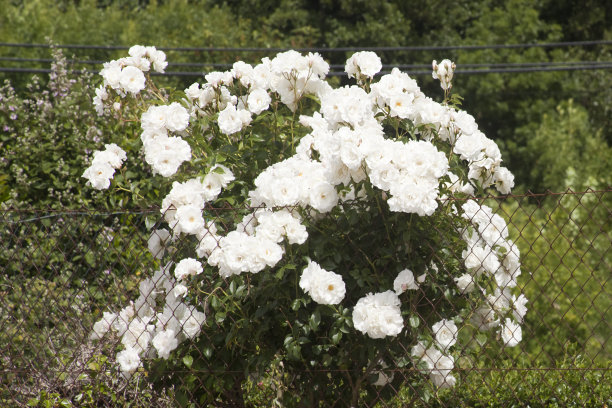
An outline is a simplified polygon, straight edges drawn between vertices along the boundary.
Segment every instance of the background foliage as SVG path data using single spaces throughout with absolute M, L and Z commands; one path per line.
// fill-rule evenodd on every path
M 373 2 L 354 0 L 333 1 L 279 0 L 140 1 L 136 0 L 97 1 L 1 0 L 0 37 L 6 42 L 29 43 L 45 43 L 47 36 L 57 43 L 102 44 L 115 45 L 150 44 L 159 47 L 310 47 L 508 44 L 611 39 L 612 6 L 605 0 L 591 0 L 586 4 L 569 1 L 527 0 L 493 1 L 489 0 L 445 2 L 388 0 Z M 481 129 L 500 144 L 508 167 L 513 170 L 522 189 L 536 191 L 560 187 L 542 178 L 540 173 L 550 172 L 542 162 L 542 172 L 532 171 L 539 157 L 557 151 L 555 144 L 532 144 L 533 136 L 555 124 L 549 120 L 559 114 L 557 108 L 571 99 L 586 126 L 573 134 L 578 145 L 585 145 L 591 134 L 599 134 L 599 146 L 609 146 L 612 140 L 609 84 L 612 80 L 610 70 L 570 71 L 467 75 L 457 77 L 455 87 L 466 100 L 465 109 L 474 114 Z M 382 53 L 383 64 L 428 64 L 433 59 L 450 58 L 459 65 L 474 63 L 514 63 L 568 61 L 610 61 L 612 57 L 610 45 L 554 48 L 519 48 L 490 50 L 460 50 Z M 218 52 L 169 52 L 171 62 L 231 63 L 239 59 L 254 62 L 264 55 L 260 53 Z M 48 49 L 1 48 L 4 57 L 49 58 Z M 116 58 L 121 51 L 98 50 L 72 50 L 82 58 L 104 61 Z M 324 55 L 333 64 L 343 64 L 349 53 L 333 53 Z M 2 74 L 11 78 L 18 89 L 23 89 L 24 75 Z M 422 83 L 427 94 L 437 86 L 431 79 Z M 605 163 L 603 153 L 589 159 L 594 163 Z M 172 81 L 186 86 L 196 77 Z M 563 179 L 566 175 L 553 170 L 552 178 Z M 19 63 L 6 61 L 6 67 Z M 202 66 L 206 71 L 214 68 Z

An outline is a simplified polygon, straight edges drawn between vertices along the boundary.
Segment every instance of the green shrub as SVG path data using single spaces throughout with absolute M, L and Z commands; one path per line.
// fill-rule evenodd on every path
M 438 407 L 461 406 L 478 408 L 491 407 L 604 407 L 612 405 L 612 371 L 609 367 L 602 369 L 594 367 L 590 359 L 574 352 L 560 357 L 552 367 L 545 361 L 535 367 L 533 361 L 521 359 L 518 363 L 506 362 L 493 369 L 485 368 L 481 371 L 477 370 L 469 371 L 462 378 L 462 385 L 452 390 L 444 390 L 438 397 L 436 402 L 428 406 Z
M 109 306 L 123 304 L 137 292 L 140 278 L 158 265 L 146 249 L 146 218 L 150 213 L 135 214 L 127 212 L 114 214 L 63 210 L 49 213 L 30 210 L 3 211 L 0 221 L 0 270 L 0 346 L 3 370 L 7 370 L 0 378 L 0 400 L 24 403 L 42 390 L 40 406 L 61 406 L 61 400 L 73 401 L 77 406 L 96 406 L 93 402 L 88 405 L 83 401 L 88 392 L 100 400 L 103 386 L 111 394 L 135 396 L 139 392 L 119 393 L 127 382 L 118 380 L 111 362 L 99 365 L 100 350 L 87 344 L 91 328 Z M 80 393 L 85 395 L 80 401 L 74 400 Z M 62 396 L 56 399 L 53 394 Z
M 147 201 L 139 194 L 145 191 L 154 198 L 159 194 L 154 177 L 148 181 L 143 175 L 150 175 L 150 170 L 143 166 L 138 144 L 134 143 L 135 126 L 128 123 L 121 126 L 96 116 L 92 101 L 95 94 L 92 75 L 71 73 L 71 68 L 62 52 L 56 48 L 49 83 L 43 83 L 35 76 L 27 85 L 27 96 L 17 92 L 8 81 L 0 89 L 0 148 L 3 154 L 0 160 L 0 202 L 4 208 L 75 209 L 91 207 L 94 202 L 96 208 L 121 209 L 134 208 Z M 107 135 L 119 133 L 116 137 L 131 155 L 129 165 L 130 170 L 116 175 L 130 187 L 124 191 L 116 190 L 112 195 L 103 195 L 89 189 L 84 189 L 82 174 L 89 164 L 93 151 L 101 148 L 101 142 Z

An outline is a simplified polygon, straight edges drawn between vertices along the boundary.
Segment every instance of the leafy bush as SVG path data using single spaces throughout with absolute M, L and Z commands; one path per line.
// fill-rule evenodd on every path
M 75 77 L 67 74 L 66 59 L 57 51 L 52 76 L 47 88 L 43 87 L 36 76 L 28 86 L 29 96 L 24 98 L 18 95 L 8 81 L 0 90 L 0 125 L 2 129 L 0 135 L 0 143 L 4 153 L 0 165 L 0 172 L 5 178 L 12 205 L 24 207 L 36 203 L 42 207 L 80 206 L 90 202 L 79 196 L 81 189 L 77 182 L 79 175 L 79 169 L 86 160 L 88 147 L 93 147 L 101 135 L 101 130 L 97 128 L 95 115 L 91 113 L 89 76 Z
M 139 276 L 155 265 L 154 259 L 141 249 L 148 238 L 145 216 L 158 211 L 137 208 L 142 199 L 138 192 L 138 183 L 133 183 L 131 191 L 120 191 L 104 197 L 82 188 L 81 176 L 94 148 L 103 134 L 115 132 L 115 125 L 93 114 L 91 75 L 70 73 L 70 67 L 62 53 L 56 50 L 49 82 L 45 84 L 34 78 L 28 85 L 28 96 L 22 96 L 7 82 L 0 90 L 0 143 L 3 154 L 0 160 L 0 198 L 2 205 L 0 236 L 3 248 L 0 252 L 2 304 L 0 319 L 4 328 L 0 337 L 5 366 L 12 370 L 21 367 L 22 371 L 12 371 L 1 381 L 9 395 L 30 396 L 41 389 L 49 395 L 58 392 L 64 396 L 79 388 L 73 384 L 66 388 L 57 376 L 66 374 L 67 367 L 79 371 L 73 365 L 73 357 L 82 355 L 80 347 L 89 334 L 82 327 L 89 328 L 110 303 L 121 304 L 137 287 Z M 126 180 L 138 173 L 138 154 L 133 154 L 131 171 L 117 176 Z M 147 192 L 155 194 L 155 188 L 148 188 Z M 94 199 L 98 210 L 91 207 Z M 122 131 L 130 127 L 124 124 Z
M 122 144 L 127 150 L 134 153 L 130 157 L 130 171 L 117 176 L 130 184 L 130 191 L 117 191 L 111 195 L 104 196 L 82 188 L 81 175 L 94 149 L 105 135 L 117 133 L 117 125 L 107 120 L 102 120 L 95 115 L 92 99 L 94 95 L 91 75 L 71 73 L 71 68 L 61 50 L 55 50 L 50 79 L 46 85 L 35 76 L 27 86 L 29 95 L 21 96 L 8 81 L 0 90 L 0 147 L 4 153 L 0 161 L 0 196 L 4 208 L 14 207 L 23 209 L 30 207 L 56 209 L 92 207 L 114 209 L 136 208 L 146 200 L 139 193 L 145 191 L 155 197 L 158 192 L 155 187 L 155 178 L 151 179 L 151 185 L 144 187 L 142 183 L 149 180 L 143 176 L 151 172 L 143 167 L 138 152 L 139 146 L 127 144 L 131 130 L 128 123 L 121 126 L 122 137 L 116 138 L 127 142 Z
M 454 406 L 458 401 L 462 405 L 476 408 L 501 406 L 506 407 L 528 406 L 533 407 L 562 407 L 609 406 L 612 402 L 612 372 L 608 369 L 593 369 L 590 359 L 570 351 L 574 348 L 570 345 L 563 356 L 558 359 L 553 366 L 549 367 L 546 361 L 539 365 L 547 368 L 535 369 L 532 360 L 520 359 L 518 363 L 506 362 L 491 370 L 483 367 L 482 371 L 475 370 L 467 373 L 462 382 L 465 386 L 450 390 L 444 390 L 437 399 L 431 401 L 427 406 L 440 407 Z
M 509 293 L 518 273 L 518 255 L 502 218 L 468 198 L 492 185 L 507 194 L 512 187 L 512 176 L 502 165 L 496 144 L 478 131 L 473 117 L 456 109 L 458 98 L 449 94 L 454 66 L 448 59 L 433 67 L 445 92 L 443 105 L 426 98 L 412 79 L 396 70 L 375 83 L 372 79 L 381 62 L 374 53 L 357 53 L 347 61 L 347 70 L 359 85 L 333 90 L 323 79 L 329 67 L 320 56 L 286 52 L 255 67 L 237 61 L 232 71 L 208 74 L 204 85 L 194 84 L 184 91 L 159 91 L 148 71 L 165 69 L 165 56 L 153 47 L 133 46 L 128 57 L 105 64 L 94 104 L 99 112 L 111 114 L 119 103 L 123 120 L 141 123 L 144 155 L 154 172 L 175 180 L 161 205 L 167 229 L 149 247 L 168 263 L 140 284 L 140 297 L 119 312 L 106 314 L 94 326 L 92 338 L 100 338 L 110 330 L 122 337 L 123 348 L 116 356 L 124 376 L 141 375 L 139 367 L 153 355 L 161 358 L 144 365 L 148 377 L 162 387 L 174 386 L 180 404 L 244 404 L 251 377 L 264 379 L 270 370 L 282 373 L 269 379 L 285 390 L 277 398 L 281 404 L 317 406 L 331 400 L 371 403 L 393 399 L 394 390 L 426 373 L 439 388 L 452 387 L 456 379 L 450 374 L 459 353 L 449 349 L 461 341 L 463 353 L 479 352 L 470 339 L 475 331 L 499 327 L 498 335 L 509 348 L 519 343 L 525 299 Z M 128 156 L 116 142 L 97 152 L 85 175 L 93 188 L 129 188 L 113 178 Z M 388 378 L 379 385 L 374 377 L 387 365 L 416 368 L 411 375 Z M 190 371 L 178 380 L 171 374 L 186 368 Z M 209 259 L 205 266 L 191 256 Z

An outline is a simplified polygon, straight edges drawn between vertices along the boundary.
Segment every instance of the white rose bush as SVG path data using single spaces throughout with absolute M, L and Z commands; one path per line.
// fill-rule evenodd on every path
M 238 61 L 230 71 L 210 73 L 183 91 L 157 88 L 150 71 L 163 72 L 167 64 L 163 53 L 153 47 L 133 46 L 125 58 L 105 64 L 94 102 L 98 114 L 140 126 L 133 138 L 160 194 L 160 220 L 149 232 L 148 250 L 160 266 L 140 283 L 138 296 L 120 310 L 107 311 L 91 330 L 92 342 L 111 335 L 120 339 L 116 359 L 120 373 L 127 379 L 147 370 L 149 379 L 174 390 L 178 399 L 201 404 L 221 401 L 244 405 L 248 381 L 274 381 L 274 398 L 284 405 L 316 406 L 340 399 L 353 405 L 391 399 L 402 386 L 429 382 L 434 389 L 451 387 L 461 381 L 455 368 L 469 368 L 473 359 L 461 357 L 480 352 L 483 342 L 473 339 L 486 333 L 496 347 L 513 347 L 519 343 L 527 299 L 515 289 L 521 272 L 518 248 L 509 238 L 506 221 L 473 198 L 491 188 L 508 195 L 513 185 L 513 175 L 504 167 L 498 146 L 481 132 L 472 116 L 458 108 L 458 98 L 450 93 L 455 65 L 447 60 L 434 65 L 433 77 L 439 79 L 445 95 L 441 104 L 423 94 L 414 79 L 396 69 L 375 79 L 383 64 L 373 52 L 356 53 L 345 62 L 350 85 L 334 88 L 325 80 L 330 67 L 318 54 L 287 51 L 254 66 Z M 123 166 L 126 152 L 111 140 L 82 174 L 93 189 L 120 188 L 132 192 L 131 186 L 112 182 L 115 171 Z

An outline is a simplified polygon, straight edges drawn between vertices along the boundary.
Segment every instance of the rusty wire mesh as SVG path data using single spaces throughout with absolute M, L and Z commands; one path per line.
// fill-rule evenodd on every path
M 151 227 L 160 221 L 159 209 L 120 211 L 6 209 L 0 216 L 0 406 L 25 406 L 41 400 L 43 394 L 53 401 L 65 400 L 77 406 L 118 406 L 117 396 L 137 406 L 200 406 L 201 402 L 190 400 L 194 396 L 177 391 L 177 384 L 188 382 L 200 393 L 215 394 L 206 404 L 218 406 L 267 406 L 283 392 L 291 392 L 292 379 L 284 375 L 282 364 L 272 365 L 268 372 L 258 376 L 238 370 L 231 359 L 210 367 L 166 367 L 166 375 L 152 384 L 144 377 L 125 379 L 118 374 L 112 351 L 119 343 L 117 337 L 94 343 L 89 338 L 93 325 L 105 310 L 120 308 L 137 294 L 140 281 L 157 266 L 147 247 Z M 522 342 L 515 348 L 498 347 L 478 359 L 469 356 L 457 359 L 453 372 L 458 378 L 458 386 L 439 392 L 433 385 L 414 380 L 418 368 L 380 366 L 368 373 L 382 384 L 377 390 L 380 399 L 358 400 L 361 406 L 492 406 L 526 406 L 609 406 L 612 385 L 612 190 L 582 192 L 545 193 L 481 199 L 508 222 L 511 238 L 521 250 L 522 273 L 517 284 L 530 301 L 523 328 Z M 417 301 L 424 321 L 445 317 L 439 311 L 440 301 L 421 294 Z M 213 338 L 188 345 L 190 355 L 206 361 L 211 351 L 200 346 Z M 320 400 L 321 406 L 349 407 L 351 400 Z M 486 342 L 475 329 L 467 345 Z M 220 392 L 214 381 L 230 381 L 235 385 Z M 347 375 L 342 369 L 328 370 L 316 368 L 335 376 Z M 441 243 L 446 239 L 445 231 L 439 231 Z M 404 345 L 408 356 L 412 345 Z

